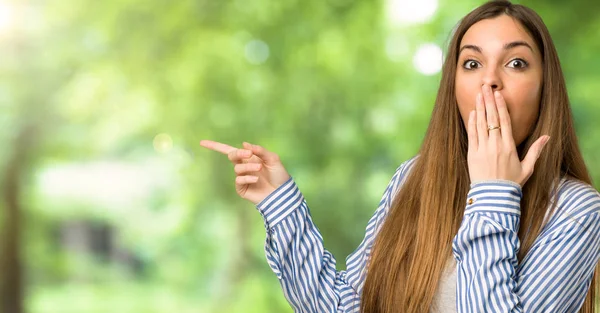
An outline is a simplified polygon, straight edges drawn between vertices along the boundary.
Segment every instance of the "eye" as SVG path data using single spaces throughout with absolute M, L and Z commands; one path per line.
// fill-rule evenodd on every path
M 528 64 L 525 60 L 521 59 L 513 59 L 508 63 L 508 67 L 514 68 L 517 69 L 523 69 L 527 68 Z
M 480 63 L 472 59 L 469 59 L 464 62 L 463 63 L 463 68 L 467 69 L 468 70 L 472 70 L 476 68 L 479 64 Z

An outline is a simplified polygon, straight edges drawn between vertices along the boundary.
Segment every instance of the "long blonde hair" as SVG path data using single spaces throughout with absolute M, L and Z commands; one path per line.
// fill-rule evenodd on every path
M 361 312 L 397 312 L 420 313 L 429 311 L 446 262 L 452 255 L 451 245 L 462 220 L 466 198 L 470 185 L 467 162 L 467 135 L 458 108 L 455 92 L 455 80 L 459 45 L 466 31 L 478 21 L 505 14 L 520 22 L 533 38 L 542 55 L 543 79 L 539 117 L 531 133 L 517 149 L 521 160 L 535 140 L 544 134 L 550 134 L 553 143 L 546 147 L 536 164 L 536 169 L 523 188 L 523 197 L 521 201 L 521 224 L 518 234 L 521 243 L 521 247 L 517 257 L 520 262 L 527 253 L 541 230 L 550 201 L 550 194 L 559 195 L 550 188 L 557 187 L 561 178 L 567 176 L 592 184 L 578 145 L 564 79 L 556 50 L 550 35 L 541 18 L 532 9 L 505 1 L 491 1 L 475 9 L 461 20 L 452 37 L 442 71 L 441 82 L 428 128 L 417 159 L 403 185 L 391 204 L 390 211 L 376 238 L 362 295 Z M 581 312 L 593 313 L 597 278 L 596 271 Z M 557 198 L 550 210 L 554 210 Z

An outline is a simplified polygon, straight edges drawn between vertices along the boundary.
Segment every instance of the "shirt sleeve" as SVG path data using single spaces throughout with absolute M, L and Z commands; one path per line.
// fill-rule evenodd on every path
M 397 188 L 407 160 L 398 167 L 387 187 L 376 211 L 369 221 L 364 238 L 359 246 L 346 260 L 346 270 L 336 271 L 336 260 L 332 254 L 323 247 L 323 238 L 312 220 L 310 211 L 304 198 L 292 177 L 257 205 L 257 208 L 263 217 L 267 234 L 265 244 L 265 251 L 268 264 L 279 280 L 286 298 L 296 312 L 340 312 L 347 313 L 360 311 L 360 296 L 364 279 L 366 264 L 376 232 L 391 203 L 393 191 Z
M 566 201 L 561 211 L 571 212 L 571 218 L 563 219 L 561 223 L 552 223 L 545 227 L 524 259 L 518 264 L 517 254 L 521 244 L 517 235 L 520 223 L 520 203 L 522 196 L 522 189 L 518 184 L 507 181 L 484 181 L 472 185 L 467 197 L 467 203 L 460 228 L 453 240 L 453 253 L 457 263 L 457 308 L 459 313 L 485 312 L 578 312 L 586 296 L 595 268 L 600 256 L 600 195 L 591 188 L 587 194 L 580 194 L 576 196 L 586 201 Z

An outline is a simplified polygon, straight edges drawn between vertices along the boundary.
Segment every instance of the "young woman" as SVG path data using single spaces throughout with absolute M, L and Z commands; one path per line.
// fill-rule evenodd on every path
M 577 143 L 565 83 L 555 47 L 542 19 L 531 9 L 505 1 L 493 1 L 480 6 L 463 18 L 454 33 L 443 68 L 441 82 L 427 133 L 418 155 L 398 166 L 366 230 L 365 237 L 357 249 L 346 259 L 347 270 L 336 271 L 336 259 L 322 246 L 322 237 L 313 223 L 305 199 L 275 153 L 245 142 L 242 150 L 212 141 L 201 141 L 202 146 L 227 154 L 235 166 L 237 193 L 254 203 L 264 218 L 267 235 L 265 246 L 267 261 L 279 279 L 286 297 L 296 312 L 594 312 L 595 271 L 600 255 L 600 195 L 593 187 Z

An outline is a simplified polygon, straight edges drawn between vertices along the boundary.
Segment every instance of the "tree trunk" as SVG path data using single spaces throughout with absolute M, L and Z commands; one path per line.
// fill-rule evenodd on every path
M 0 311 L 10 313 L 24 313 L 23 300 L 23 265 L 21 251 L 21 238 L 22 226 L 21 213 L 22 211 L 19 199 L 21 191 L 21 185 L 20 180 L 22 176 L 27 154 L 33 133 L 33 127 L 23 126 L 13 145 L 14 150 L 6 165 L 2 179 L 2 196 L 5 209 L 3 231 L 0 238 L 1 242 L 1 266 L 2 274 L 0 277 Z

